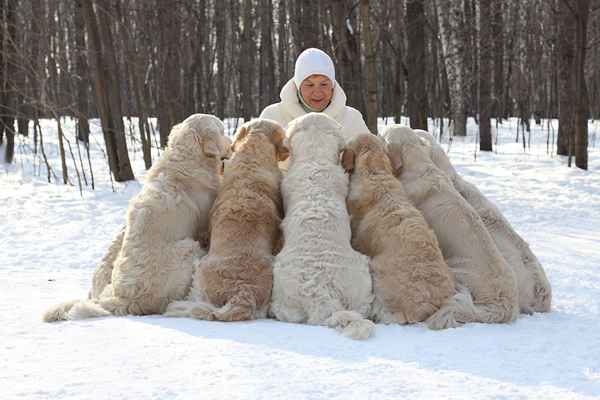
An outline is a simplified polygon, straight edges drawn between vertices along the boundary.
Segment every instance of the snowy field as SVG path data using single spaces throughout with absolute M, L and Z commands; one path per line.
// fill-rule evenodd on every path
M 401 326 L 377 326 L 376 336 L 364 342 L 352 341 L 327 328 L 291 324 L 270 320 L 229 323 L 164 318 L 159 316 L 110 318 L 50 324 L 40 322 L 44 309 L 60 301 L 86 297 L 93 271 L 123 221 L 128 200 L 139 191 L 145 174 L 138 143 L 130 142 L 132 162 L 138 181 L 111 185 L 97 121 L 92 121 L 93 134 L 91 150 L 96 190 L 84 186 L 81 196 L 68 148 L 69 176 L 73 186 L 47 182 L 45 165 L 32 155 L 32 142 L 19 137 L 14 165 L 0 165 L 0 399 L 421 399 L 600 399 L 600 142 L 599 122 L 590 123 L 589 172 L 566 167 L 566 159 L 547 154 L 547 125 L 532 125 L 531 146 L 526 149 L 515 143 L 516 120 L 500 126 L 495 153 L 476 153 L 475 124 L 469 121 L 469 137 L 447 143 L 447 135 L 442 141 L 458 171 L 495 202 L 538 256 L 553 287 L 553 312 L 520 317 L 515 323 L 504 325 L 473 324 L 445 331 L 428 331 L 423 325 Z M 43 121 L 45 150 L 56 176 L 61 177 L 55 122 Z M 78 160 L 72 120 L 62 121 Z M 82 153 L 88 180 L 87 161 Z

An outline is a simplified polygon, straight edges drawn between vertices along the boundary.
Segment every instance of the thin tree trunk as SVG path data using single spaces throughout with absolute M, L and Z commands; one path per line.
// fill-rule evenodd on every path
M 369 24 L 369 0 L 361 0 L 361 7 L 360 11 L 361 15 L 362 33 L 361 35 L 365 51 L 366 75 L 367 97 L 366 103 L 367 109 L 366 117 L 367 121 L 367 126 L 371 133 L 376 134 L 378 133 L 377 124 L 377 112 L 378 108 L 377 99 L 377 79 L 375 61 L 376 63 L 375 52 L 370 25 Z
M 480 8 L 480 21 L 479 52 L 480 56 L 479 77 L 479 120 L 480 142 L 480 150 L 485 151 L 492 151 L 492 143 L 490 117 L 492 109 L 491 94 L 491 90 L 490 86 L 492 74 L 492 29 L 489 22 L 492 17 L 492 12 L 493 0 L 479 0 Z
M 97 21 L 92 0 L 83 0 L 83 13 L 88 33 L 88 51 L 93 67 L 97 104 L 100 114 L 110 169 L 118 182 L 134 179 L 128 155 L 123 122 L 120 105 L 120 93 L 117 78 L 118 74 L 109 23 L 104 10 L 100 10 Z
M 406 58 L 406 62 L 408 71 L 408 111 L 411 128 L 427 130 L 428 101 L 427 100 L 426 80 L 425 35 L 424 27 L 426 23 L 423 0 L 407 0 L 406 26 L 408 41 L 408 53 L 410 56 Z

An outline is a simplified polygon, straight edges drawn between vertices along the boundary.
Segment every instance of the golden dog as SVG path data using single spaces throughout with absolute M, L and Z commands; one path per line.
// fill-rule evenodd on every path
M 243 125 L 237 132 L 233 146 L 234 153 L 225 170 L 223 181 L 211 213 L 210 224 L 211 237 L 208 256 L 202 259 L 195 273 L 192 291 L 188 300 L 176 302 L 168 306 L 166 316 L 184 316 L 210 320 L 233 321 L 264 318 L 270 301 L 273 280 L 272 267 L 273 254 L 280 237 L 279 225 L 282 218 L 282 203 L 280 191 L 281 174 L 277 163 L 288 158 L 288 150 L 283 144 L 285 133 L 281 125 L 269 120 L 253 120 Z
M 424 321 L 434 313 L 454 292 L 453 279 L 444 260 L 435 235 L 428 226 L 423 216 L 410 202 L 401 184 L 393 174 L 393 170 L 382 140 L 368 132 L 359 136 L 348 144 L 342 155 L 342 163 L 346 171 L 350 173 L 350 188 L 347 202 L 350 213 L 354 248 L 371 257 L 370 268 L 372 273 L 375 298 L 371 316 L 375 322 L 407 324 Z

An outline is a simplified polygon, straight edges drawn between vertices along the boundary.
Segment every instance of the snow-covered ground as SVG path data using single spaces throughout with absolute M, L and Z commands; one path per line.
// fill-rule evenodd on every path
M 554 291 L 553 312 L 520 317 L 515 323 L 504 325 L 473 324 L 445 331 L 428 331 L 423 325 L 401 326 L 377 326 L 376 336 L 364 342 L 352 341 L 327 328 L 283 323 L 272 320 L 226 323 L 164 318 L 159 316 L 111 318 L 49 324 L 40 322 L 44 309 L 60 301 L 86 297 L 94 269 L 123 220 L 127 202 L 142 186 L 144 170 L 139 147 L 131 156 L 138 181 L 111 187 L 97 121 L 93 121 L 92 157 L 96 189 L 85 188 L 80 195 L 68 148 L 69 174 L 73 186 L 47 182 L 45 166 L 32 156 L 31 141 L 20 138 L 13 166 L 0 165 L 0 399 L 442 399 L 577 399 L 600 398 L 600 144 L 595 142 L 600 132 L 600 123 L 590 123 L 589 172 L 567 167 L 565 159 L 547 154 L 547 125 L 533 126 L 530 149 L 514 142 L 516 121 L 506 122 L 499 130 L 497 151 L 489 154 L 475 153 L 477 128 L 470 120 L 468 138 L 454 138 L 449 155 L 459 172 L 476 185 L 498 205 L 519 233 L 527 240 L 545 268 Z M 45 149 L 56 175 L 60 177 L 55 122 L 43 121 Z M 72 120 L 63 121 L 77 160 Z

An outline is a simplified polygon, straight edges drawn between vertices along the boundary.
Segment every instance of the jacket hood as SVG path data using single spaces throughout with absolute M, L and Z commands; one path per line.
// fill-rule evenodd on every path
M 289 115 L 291 120 L 306 114 L 306 112 L 298 100 L 297 89 L 293 77 L 284 85 L 280 93 L 280 96 L 283 110 Z M 338 121 L 345 111 L 347 98 L 343 90 L 337 81 L 334 82 L 333 96 L 329 105 L 322 112 L 335 119 Z

